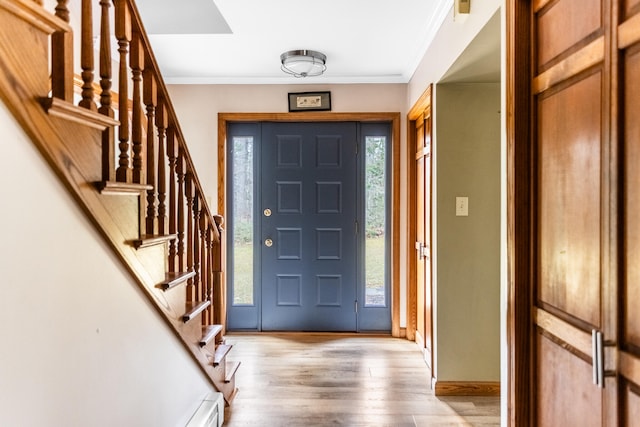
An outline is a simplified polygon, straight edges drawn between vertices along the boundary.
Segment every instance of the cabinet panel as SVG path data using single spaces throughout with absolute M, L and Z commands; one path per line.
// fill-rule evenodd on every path
M 601 97 L 602 73 L 596 72 L 552 94 L 541 97 L 538 105 L 539 183 L 539 281 L 538 294 L 539 302 L 551 305 L 571 317 L 579 319 L 591 325 L 600 325 L 601 190 L 601 162 L 602 116 L 600 104 Z
M 640 236 L 640 122 L 637 115 L 640 110 L 640 58 L 640 49 L 635 48 L 635 52 L 629 52 L 624 61 L 624 109 L 625 173 L 624 190 L 625 209 L 624 234 L 625 238 L 624 313 L 624 342 L 640 349 L 640 310 L 638 310 L 638 302 L 640 297 Z
M 536 399 L 537 403 L 537 426 L 578 426 L 585 427 L 601 425 L 602 410 L 600 401 L 601 389 L 592 384 L 592 371 L 591 364 L 564 349 L 558 344 L 538 332 L 537 338 L 538 355 L 537 360 L 538 383 Z
M 568 0 L 561 0 L 550 4 L 541 10 L 537 17 L 537 57 L 539 70 L 544 69 L 547 63 L 580 42 L 591 34 L 598 32 L 602 27 L 602 0 L 582 0 L 578 1 Z M 558 31 L 559 27 L 563 31 Z

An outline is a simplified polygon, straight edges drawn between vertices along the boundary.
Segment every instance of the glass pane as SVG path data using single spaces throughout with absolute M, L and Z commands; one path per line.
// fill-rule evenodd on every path
M 365 144 L 366 157 L 365 162 L 365 289 L 365 306 L 386 306 L 385 272 L 386 264 L 386 239 L 385 235 L 386 227 L 386 137 L 365 137 Z
M 250 305 L 254 304 L 253 285 L 253 165 L 253 137 L 234 137 L 232 154 L 233 190 L 232 198 L 233 210 L 233 227 L 232 231 L 233 239 L 233 305 Z

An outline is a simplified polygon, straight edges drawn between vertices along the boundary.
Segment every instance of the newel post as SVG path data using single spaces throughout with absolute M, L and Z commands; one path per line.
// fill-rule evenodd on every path
M 212 251 L 212 270 L 214 279 L 213 286 L 214 322 L 217 324 L 224 324 L 226 315 L 226 291 L 224 281 L 224 277 L 223 268 L 225 260 L 223 248 L 224 240 L 224 231 L 223 227 L 224 219 L 221 215 L 213 215 L 218 234 L 218 239 L 214 239 L 214 243 Z

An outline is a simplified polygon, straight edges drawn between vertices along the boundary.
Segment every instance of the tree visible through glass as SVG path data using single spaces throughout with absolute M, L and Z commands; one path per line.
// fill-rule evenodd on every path
M 385 284 L 386 252 L 386 137 L 369 136 L 365 138 L 365 151 L 366 155 L 365 164 L 365 238 L 365 306 L 386 306 L 386 300 Z
M 253 166 L 254 143 L 252 137 L 234 137 L 233 142 L 232 158 L 233 212 L 233 287 L 233 305 L 254 305 L 253 284 Z

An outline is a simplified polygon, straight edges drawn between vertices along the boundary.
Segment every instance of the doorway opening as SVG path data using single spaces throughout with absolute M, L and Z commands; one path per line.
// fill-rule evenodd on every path
M 397 291 L 393 234 L 397 232 L 397 219 L 391 214 L 397 201 L 393 168 L 398 118 L 394 113 L 392 120 L 347 122 L 326 119 L 333 114 L 325 113 L 319 123 L 287 121 L 280 123 L 264 120 L 223 120 L 225 148 L 219 147 L 225 165 L 226 191 L 220 199 L 227 209 L 227 328 L 235 330 L 372 331 L 389 333 L 396 329 Z

